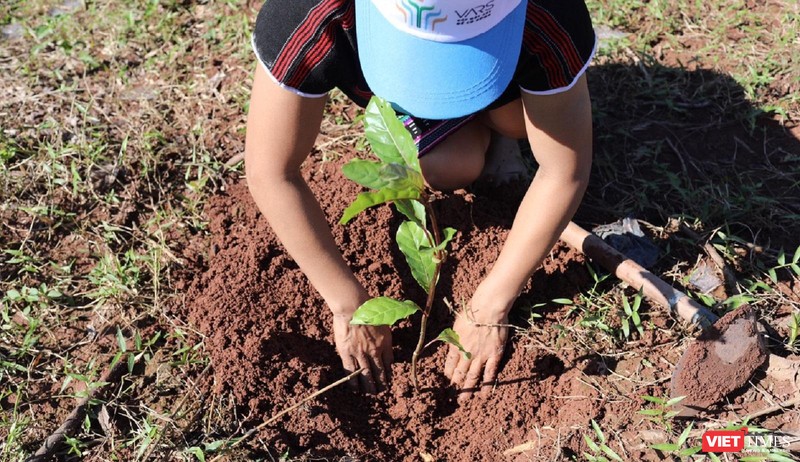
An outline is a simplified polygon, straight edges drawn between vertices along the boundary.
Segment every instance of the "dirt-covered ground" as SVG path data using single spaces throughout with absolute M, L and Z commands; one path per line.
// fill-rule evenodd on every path
M 699 445 L 703 430 L 743 424 L 800 435 L 797 385 L 768 377 L 761 369 L 743 386 L 690 420 L 673 418 L 661 400 L 668 397 L 670 374 L 698 333 L 660 307 L 641 302 L 641 334 L 622 306 L 635 304 L 638 294 L 560 242 L 523 292 L 511 317 L 516 328 L 492 394 L 461 405 L 443 376 L 444 347 L 434 344 L 422 356 L 421 391 L 413 391 L 407 379 L 419 318 L 405 321 L 393 330 L 395 365 L 390 389 L 370 397 L 339 387 L 251 434 L 247 432 L 271 416 L 345 375 L 332 344 L 330 312 L 277 240 L 249 197 L 240 160 L 253 60 L 248 35 L 260 2 L 133 1 L 65 1 L 13 1 L 0 4 L 0 325 L 0 460 L 26 460 L 66 420 L 82 397 L 94 398 L 56 453 L 57 460 L 210 460 L 245 433 L 248 437 L 223 456 L 228 460 L 596 460 L 612 451 L 623 460 L 687 459 L 679 451 Z M 601 38 L 599 54 L 588 71 L 595 127 L 595 156 L 591 185 L 575 221 L 589 228 L 634 215 L 659 252 L 651 271 L 686 291 L 720 315 L 746 302 L 755 308 L 771 353 L 800 360 L 800 62 L 800 6 L 790 1 L 687 2 L 606 0 L 588 2 Z M 337 93 L 331 99 L 317 145 L 303 166 L 303 175 L 319 199 L 346 260 L 370 293 L 422 301 L 423 295 L 391 239 L 401 219 L 388 207 L 372 209 L 344 227 L 336 222 L 360 189 L 343 178 L 340 166 L 355 156 L 366 158 L 357 108 Z M 441 195 L 434 204 L 442 224 L 459 230 L 443 272 L 430 333 L 452 325 L 452 311 L 468 299 L 498 253 L 527 184 L 525 178 L 502 185 L 480 182 L 467 189 Z M 703 246 L 709 242 L 733 272 L 727 280 Z M 773 450 L 770 461 L 793 456 Z

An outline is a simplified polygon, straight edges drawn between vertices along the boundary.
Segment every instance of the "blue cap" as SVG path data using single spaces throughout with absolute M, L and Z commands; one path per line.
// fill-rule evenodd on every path
M 373 93 L 391 102 L 396 109 L 414 116 L 431 119 L 447 119 L 460 117 L 480 111 L 498 98 L 505 90 L 513 77 L 521 49 L 527 2 L 523 0 L 355 0 L 358 50 L 362 71 Z

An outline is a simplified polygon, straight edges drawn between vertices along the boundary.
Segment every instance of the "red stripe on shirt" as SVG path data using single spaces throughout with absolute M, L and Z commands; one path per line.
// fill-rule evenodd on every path
M 583 62 L 570 36 L 551 14 L 543 8 L 537 5 L 531 4 L 532 8 L 537 11 L 528 17 L 554 40 L 558 51 L 565 59 L 570 72 L 573 76 L 577 74 L 583 66 Z
M 279 81 L 284 81 L 291 64 L 297 56 L 298 50 L 314 36 L 323 20 L 333 11 L 342 4 L 342 0 L 323 0 L 309 12 L 303 22 L 279 53 L 276 62 L 271 70 L 274 77 Z
M 334 30 L 338 27 L 345 29 L 349 29 L 354 26 L 355 20 L 354 8 L 351 4 L 339 18 L 335 18 L 329 22 L 318 41 L 312 47 L 304 56 L 302 60 L 295 69 L 293 76 L 288 80 L 287 85 L 294 88 L 299 87 L 309 74 L 322 60 L 333 47 L 335 40 Z
M 559 88 L 565 86 L 570 82 L 565 81 L 563 68 L 555 51 L 538 35 L 533 27 L 526 27 L 524 32 L 523 39 L 524 45 L 533 56 L 537 56 L 540 60 L 547 76 L 548 84 L 550 88 Z

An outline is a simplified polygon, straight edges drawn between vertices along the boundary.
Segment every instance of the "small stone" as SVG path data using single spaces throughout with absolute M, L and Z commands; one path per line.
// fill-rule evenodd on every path
M 24 33 L 24 29 L 22 25 L 18 23 L 14 23 L 5 25 L 0 28 L 0 37 L 5 40 L 11 41 L 16 40 L 22 38 Z
M 605 41 L 624 38 L 629 35 L 625 32 L 613 29 L 602 25 L 595 28 L 595 32 L 597 36 L 599 41 Z
M 722 282 L 716 273 L 715 269 L 711 267 L 705 262 L 700 262 L 694 271 L 690 275 L 689 282 L 697 288 L 701 293 L 708 294 L 718 287 L 722 285 Z
M 83 6 L 83 0 L 65 0 L 61 5 L 53 7 L 47 12 L 51 16 L 56 16 L 68 14 L 71 14 L 80 10 Z

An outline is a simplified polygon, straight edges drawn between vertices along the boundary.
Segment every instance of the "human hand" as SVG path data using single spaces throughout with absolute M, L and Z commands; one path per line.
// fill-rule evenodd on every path
M 504 311 L 498 312 L 483 308 L 482 312 L 478 310 L 472 310 L 458 315 L 453 328 L 458 334 L 461 345 L 472 355 L 467 359 L 457 347 L 450 345 L 445 366 L 445 375 L 457 386 L 461 389 L 458 399 L 460 403 L 471 397 L 477 389 L 480 381 L 481 394 L 485 396 L 491 388 L 492 384 L 496 379 L 504 349 L 508 337 L 507 316 Z
M 349 373 L 361 368 L 362 373 L 350 380 L 350 386 L 355 389 L 360 389 L 368 393 L 375 393 L 383 390 L 388 383 L 393 358 L 392 349 L 391 332 L 389 326 L 350 325 L 352 315 L 335 314 L 333 323 L 334 337 L 337 351 L 341 357 L 344 369 Z

